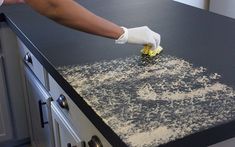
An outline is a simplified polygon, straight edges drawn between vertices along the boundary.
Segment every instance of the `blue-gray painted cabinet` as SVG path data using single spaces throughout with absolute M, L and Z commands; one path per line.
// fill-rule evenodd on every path
M 6 81 L 4 71 L 3 57 L 0 53 L 0 142 L 3 142 L 12 139 L 12 126 L 10 116 L 9 104 L 7 94 L 7 89 L 5 79 Z
M 27 99 L 26 102 L 28 103 L 29 113 L 29 120 L 31 124 L 31 132 L 32 130 L 31 141 L 34 147 L 53 147 L 54 145 L 52 128 L 49 126 L 51 125 L 50 118 L 50 102 L 51 98 L 49 94 L 31 70 L 25 64 L 25 75 Z
M 27 126 L 27 122 L 25 108 L 22 80 L 21 68 L 19 62 L 19 53 L 16 35 L 8 26 L 5 22 L 0 22 L 0 146 L 15 146 L 19 144 L 29 143 L 29 135 Z
M 82 141 L 74 128 L 67 119 L 68 118 L 64 117 L 61 111 L 56 104 L 52 103 L 52 118 L 54 133 L 55 143 L 56 147 L 85 147 L 85 142 Z

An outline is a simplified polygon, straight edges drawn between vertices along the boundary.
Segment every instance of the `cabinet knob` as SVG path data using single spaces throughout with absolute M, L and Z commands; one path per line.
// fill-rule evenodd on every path
M 33 64 L 32 58 L 29 52 L 28 53 L 27 52 L 25 56 L 24 59 L 27 63 Z
M 94 137 L 93 135 L 91 139 L 88 143 L 89 147 L 103 147 L 103 146 L 100 140 L 97 136 L 94 135 Z
M 57 102 L 61 108 L 68 110 L 69 110 L 68 104 L 65 96 L 61 94 L 57 100 Z

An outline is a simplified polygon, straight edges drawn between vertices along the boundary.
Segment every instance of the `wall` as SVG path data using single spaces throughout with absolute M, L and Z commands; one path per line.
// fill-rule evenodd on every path
M 235 0 L 211 0 L 210 3 L 210 11 L 223 15 L 233 18 L 235 18 Z
M 204 9 L 208 9 L 209 7 L 209 0 L 173 0 L 175 1 L 190 5 L 198 8 Z

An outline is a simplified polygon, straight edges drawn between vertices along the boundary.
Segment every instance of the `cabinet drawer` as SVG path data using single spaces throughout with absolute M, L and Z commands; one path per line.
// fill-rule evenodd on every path
M 55 143 L 55 147 L 66 147 L 64 146 L 70 147 L 68 146 L 75 147 L 85 147 L 85 142 L 81 140 L 73 126 L 69 123 L 66 117 L 64 117 L 57 105 L 54 104 L 54 102 L 52 102 L 51 107 L 52 117 L 52 121 L 54 133 Z
M 55 101 L 59 108 L 63 113 L 64 117 L 71 121 L 71 122 L 77 131 L 81 139 L 84 140 L 87 145 L 88 145 L 88 143 L 91 139 L 93 135 L 94 138 L 94 136 L 98 137 L 104 147 L 111 147 L 111 146 L 108 142 L 103 136 L 97 129 L 89 120 L 83 113 L 76 105 L 56 82 L 49 74 L 49 85 L 50 93 L 54 101 Z M 57 101 L 57 100 L 60 96 L 61 99 L 61 96 L 66 99 L 66 104 L 67 102 L 68 109 L 65 108 L 67 107 L 62 108 Z
M 40 63 L 35 57 L 24 44 L 20 39 L 16 39 L 18 40 L 20 55 L 21 58 L 30 68 L 39 80 L 45 87 L 49 87 L 45 84 L 47 83 L 46 80 L 46 72 L 42 65 Z

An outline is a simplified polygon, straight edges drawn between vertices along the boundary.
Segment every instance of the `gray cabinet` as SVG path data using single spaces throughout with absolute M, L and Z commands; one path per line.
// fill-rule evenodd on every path
M 29 138 L 25 108 L 25 104 L 23 92 L 22 79 L 21 70 L 19 62 L 19 56 L 18 47 L 16 39 L 16 34 L 9 28 L 5 22 L 0 22 L 0 62 L 0 146 L 16 146 L 19 144 L 25 144 L 29 143 Z
M 4 67 L 3 62 L 3 58 L 1 54 L 0 56 L 0 142 L 3 142 L 12 139 L 12 126 L 10 118 L 9 104 L 7 94 L 7 90 L 5 80 Z
M 26 86 L 27 99 L 26 101 L 28 106 L 30 119 L 31 129 L 32 132 L 31 139 L 33 146 L 40 147 L 52 147 L 54 146 L 54 142 L 52 133 L 51 121 L 50 104 L 51 100 L 52 100 L 50 95 L 31 70 L 27 65 L 24 65 L 25 76 Z
M 85 147 L 85 142 L 81 141 L 81 140 L 76 132 L 76 131 L 72 125 L 69 122 L 61 111 L 56 104 L 52 104 L 52 119 L 54 132 L 55 144 L 56 147 Z

